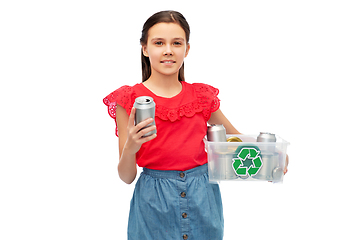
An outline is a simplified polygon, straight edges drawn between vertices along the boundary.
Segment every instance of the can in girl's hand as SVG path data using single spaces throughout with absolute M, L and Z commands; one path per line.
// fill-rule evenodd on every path
M 142 96 L 137 98 L 136 98 L 133 106 L 136 108 L 135 119 L 135 125 L 149 118 L 153 118 L 153 122 L 152 122 L 143 128 L 143 129 L 149 127 L 153 125 L 155 125 L 155 105 L 154 99 L 148 96 Z M 152 131 L 142 136 L 144 137 L 149 136 L 156 133 L 156 129 Z

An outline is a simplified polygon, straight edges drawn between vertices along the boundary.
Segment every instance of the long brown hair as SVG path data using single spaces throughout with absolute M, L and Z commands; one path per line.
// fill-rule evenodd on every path
M 147 44 L 148 36 L 148 32 L 151 27 L 158 23 L 163 23 L 161 22 L 170 23 L 177 23 L 185 32 L 187 45 L 189 42 L 190 32 L 190 28 L 188 23 L 185 18 L 181 13 L 174 11 L 161 11 L 153 15 L 145 22 L 143 26 L 142 35 L 140 41 L 141 45 L 144 46 Z M 151 75 L 151 65 L 148 57 L 144 56 L 143 52 L 141 51 L 142 74 L 142 82 L 145 82 Z M 184 70 L 184 62 L 179 70 L 178 79 L 180 81 L 185 81 Z

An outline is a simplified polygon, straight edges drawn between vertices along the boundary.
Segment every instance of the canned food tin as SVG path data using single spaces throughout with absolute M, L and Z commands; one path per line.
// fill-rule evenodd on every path
M 150 118 L 154 119 L 154 121 L 143 128 L 141 130 L 150 126 L 155 125 L 155 105 L 154 99 L 148 96 L 142 96 L 140 97 L 136 98 L 133 106 L 136 108 L 135 119 L 135 125 L 149 118 Z M 142 136 L 144 137 L 149 136 L 156 133 L 156 129 L 152 131 Z

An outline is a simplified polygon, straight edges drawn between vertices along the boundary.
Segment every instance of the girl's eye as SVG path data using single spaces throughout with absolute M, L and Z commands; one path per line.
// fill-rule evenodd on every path
M 162 44 L 162 42 L 158 41 L 154 43 L 156 44 L 154 45 L 158 45 L 161 46 Z
M 174 42 L 174 45 L 178 45 L 179 46 L 183 44 L 180 42 Z

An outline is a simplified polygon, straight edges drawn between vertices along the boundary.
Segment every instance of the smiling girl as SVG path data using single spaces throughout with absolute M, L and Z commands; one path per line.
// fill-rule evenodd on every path
M 108 107 L 110 116 L 115 119 L 117 127 L 116 133 L 119 138 L 119 153 L 120 157 L 118 168 L 119 176 L 124 182 L 129 184 L 133 182 L 137 174 L 136 164 L 143 169 L 135 187 L 130 209 L 128 228 L 128 239 L 134 240 L 159 239 L 175 239 L 218 240 L 223 238 L 224 225 L 222 203 L 218 184 L 209 184 L 207 169 L 207 159 L 203 139 L 207 131 L 207 124 L 223 124 L 229 134 L 240 134 L 219 109 L 218 89 L 206 84 L 198 83 L 191 84 L 184 81 L 184 61 L 190 50 L 189 38 L 190 34 L 190 28 L 185 18 L 180 13 L 173 11 L 164 11 L 155 14 L 146 21 L 143 27 L 141 40 L 142 83 L 131 86 L 123 86 L 110 94 L 103 101 Z M 134 118 L 136 109 L 132 107 L 135 99 L 140 96 L 149 96 L 153 98 L 156 104 L 155 119 L 148 119 L 134 126 Z M 142 136 L 156 128 L 158 133 L 146 137 Z M 153 121 L 157 122 L 156 126 L 141 129 Z

